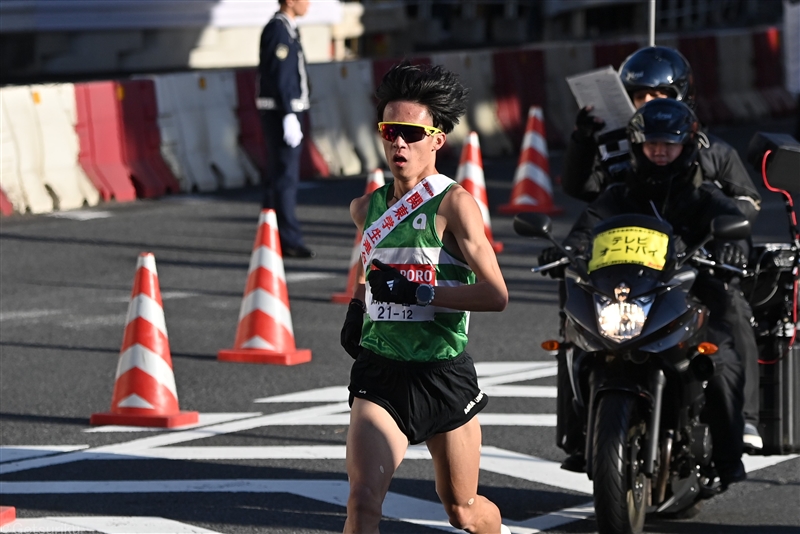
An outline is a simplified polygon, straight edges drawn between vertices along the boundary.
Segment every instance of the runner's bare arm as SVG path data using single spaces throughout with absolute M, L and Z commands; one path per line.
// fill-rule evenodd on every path
M 351 217 L 358 229 L 359 234 L 363 233 L 363 228 L 367 213 L 371 194 L 366 194 L 351 201 L 350 208 Z M 363 301 L 365 300 L 365 279 L 362 264 L 360 260 L 357 262 L 358 276 L 358 284 L 354 293 L 353 297 Z
M 486 236 L 481 212 L 473 196 L 460 186 L 456 185 L 449 190 L 440 207 L 437 218 L 437 226 L 440 220 L 444 223 L 443 233 L 450 234 L 454 237 L 464 259 L 469 264 L 478 279 L 475 284 L 456 287 L 436 286 L 434 305 L 469 311 L 502 311 L 508 303 L 508 294 L 506 285 L 493 250 Z

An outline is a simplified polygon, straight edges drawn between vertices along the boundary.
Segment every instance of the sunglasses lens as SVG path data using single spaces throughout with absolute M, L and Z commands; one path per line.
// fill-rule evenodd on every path
M 392 124 L 382 124 L 380 128 L 381 136 L 389 142 L 394 142 L 398 136 L 402 136 L 406 143 L 414 143 L 419 141 L 426 137 L 426 133 L 425 129 L 419 126 Z

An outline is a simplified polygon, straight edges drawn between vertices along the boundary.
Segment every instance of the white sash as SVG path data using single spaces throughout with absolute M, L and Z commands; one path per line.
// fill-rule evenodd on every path
M 379 243 L 400 223 L 408 217 L 421 206 L 431 199 L 445 191 L 448 186 L 455 181 L 441 174 L 429 176 L 420 181 L 417 185 L 405 194 L 397 203 L 390 207 L 363 232 L 363 238 L 360 249 L 360 255 L 365 274 L 369 273 L 368 268 Z

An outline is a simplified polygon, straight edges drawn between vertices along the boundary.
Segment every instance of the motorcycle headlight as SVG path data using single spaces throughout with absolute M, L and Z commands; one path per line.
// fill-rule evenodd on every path
M 599 330 L 602 335 L 615 341 L 627 341 L 641 334 L 654 298 L 650 296 L 627 300 L 627 287 L 621 286 L 614 291 L 618 299 L 613 300 L 604 296 L 596 296 L 595 301 Z

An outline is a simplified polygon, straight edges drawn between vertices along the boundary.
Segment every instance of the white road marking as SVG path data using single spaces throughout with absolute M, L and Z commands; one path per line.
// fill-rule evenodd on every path
M 53 445 L 40 446 L 38 445 L 17 445 L 13 446 L 0 446 L 0 463 L 20 460 L 30 458 L 46 456 L 79 450 L 88 448 L 90 445 L 67 445 L 69 446 Z
M 746 471 L 749 472 L 772 466 L 785 461 L 796 458 L 800 455 L 796 454 L 789 455 L 756 456 L 744 455 L 741 457 Z
M 324 402 L 344 402 L 348 400 L 349 392 L 346 386 L 330 386 L 327 387 L 256 399 L 252 402 L 259 403 Z M 497 385 L 482 388 L 487 395 L 498 397 L 541 398 L 556 398 L 556 386 L 532 386 L 528 385 L 512 386 Z
M 96 219 L 110 218 L 114 215 L 108 211 L 65 211 L 63 212 L 53 212 L 45 215 L 49 217 L 67 219 L 81 221 L 86 221 Z
M 198 419 L 198 423 L 175 428 L 149 427 L 109 425 L 87 428 L 82 431 L 86 433 L 140 432 L 177 432 L 209 425 L 255 417 L 262 415 L 262 412 L 248 412 L 244 413 L 200 413 Z
M 28 320 L 33 319 L 66 313 L 65 310 L 35 309 L 33 310 L 4 312 L 0 313 L 0 322 L 11 320 Z
M 500 375 L 506 375 L 538 369 L 553 367 L 557 364 L 553 361 L 529 361 L 527 362 L 476 362 L 475 367 L 479 378 L 484 377 Z
M 51 517 L 18 519 L 0 528 L 0 533 L 28 533 L 33 532 L 44 533 L 100 532 L 104 534 L 219 534 L 217 532 L 167 519 L 156 517 L 138 517 L 88 516 L 86 517 Z
M 319 415 L 325 415 L 350 410 L 346 402 L 326 405 L 255 417 L 239 421 L 233 421 L 200 428 L 162 434 L 121 443 L 82 450 L 45 458 L 36 458 L 0 464 L 0 474 L 8 473 L 90 459 L 96 455 L 109 452 L 114 453 L 134 452 L 138 450 L 187 442 L 209 437 L 244 431 L 265 426 L 285 424 L 287 422 L 313 418 Z
M 285 274 L 286 282 L 291 283 L 319 280 L 333 278 L 338 274 L 318 272 L 289 272 Z

